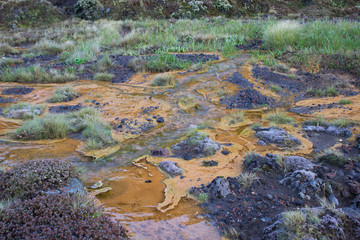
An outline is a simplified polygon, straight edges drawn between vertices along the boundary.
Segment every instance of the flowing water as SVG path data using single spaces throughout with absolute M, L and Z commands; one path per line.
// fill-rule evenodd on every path
M 69 138 L 56 141 L 16 142 L 9 137 L 14 130 L 21 125 L 21 121 L 0 118 L 0 133 L 2 137 L 0 144 L 0 167 L 9 168 L 17 163 L 35 159 L 62 159 L 69 160 L 85 169 L 83 180 L 90 193 L 94 189 L 90 187 L 100 180 L 107 190 L 95 196 L 102 203 L 107 213 L 129 227 L 133 234 L 133 239 L 220 239 L 217 229 L 204 217 L 204 213 L 197 203 L 188 193 L 190 187 L 209 183 L 217 176 L 233 177 L 241 174 L 242 158 L 247 152 L 255 150 L 261 154 L 270 151 L 274 153 L 280 151 L 284 154 L 288 151 L 269 146 L 259 146 L 250 125 L 262 121 L 267 108 L 246 111 L 246 121 L 238 124 L 228 124 L 223 117 L 237 110 L 230 110 L 219 103 L 220 98 L 237 90 L 240 87 L 222 80 L 238 71 L 247 79 L 264 95 L 288 105 L 292 98 L 282 99 L 252 77 L 250 68 L 241 64 L 247 59 L 244 55 L 233 59 L 219 61 L 212 64 L 203 72 L 175 73 L 177 85 L 173 87 L 153 87 L 148 84 L 155 75 L 138 74 L 125 84 L 118 84 L 88 81 L 79 81 L 67 84 L 83 95 L 65 105 L 81 104 L 98 107 L 102 117 L 116 128 L 114 135 L 120 144 L 116 147 L 100 151 L 86 151 L 80 140 Z M 210 157 L 188 161 L 174 157 L 164 159 L 176 162 L 185 171 L 182 178 L 168 178 L 155 166 L 165 158 L 149 156 L 151 150 L 168 147 L 178 142 L 195 129 L 207 133 L 213 140 L 222 144 L 222 149 L 230 152 L 225 157 L 220 151 Z M 54 89 L 60 85 L 61 84 L 32 85 L 36 90 L 25 96 L 19 96 L 17 100 L 35 103 L 42 103 L 53 94 Z M 295 152 L 298 156 L 312 153 L 312 143 L 303 137 L 296 127 L 289 125 L 284 128 L 302 141 L 303 146 Z M 202 166 L 202 160 L 217 160 L 219 165 L 211 168 Z M 354 106 L 352 116 L 356 119 L 360 110 L 358 106 Z M 19 84 L 4 83 L 0 85 L 0 90 Z M 156 123 L 154 116 L 164 118 L 165 123 Z M 298 121 L 304 120 L 307 116 L 291 115 Z M 325 114 L 336 116 L 336 112 L 326 113 Z M 304 101 L 299 104 L 311 104 Z M 0 104 L 2 108 L 8 104 Z M 100 102 L 96 105 L 91 102 Z M 54 106 L 60 104 L 48 104 Z

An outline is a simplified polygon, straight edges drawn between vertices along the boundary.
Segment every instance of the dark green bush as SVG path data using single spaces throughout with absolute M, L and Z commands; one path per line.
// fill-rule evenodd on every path
M 70 182 L 71 178 L 78 177 L 78 174 L 70 163 L 62 161 L 42 160 L 36 160 L 21 164 L 4 173 L 0 173 L 0 200 L 3 200 L 15 198 L 27 198 L 35 196 L 41 191 L 45 191 L 62 187 L 68 185 Z
M 97 0 L 80 0 L 75 4 L 74 8 L 74 12 L 77 17 L 88 20 L 94 20 L 98 19 L 102 17 L 104 12 L 104 8 L 102 4 Z
M 39 196 L 28 200 L 22 201 L 16 200 L 9 206 L 1 211 L 0 218 L 0 231 L 2 239 L 27 239 L 31 240 L 44 239 L 50 240 L 61 239 L 127 239 L 127 230 L 117 222 L 114 222 L 106 215 L 101 214 L 102 209 L 96 205 L 94 201 L 83 195 L 53 194 L 55 195 Z

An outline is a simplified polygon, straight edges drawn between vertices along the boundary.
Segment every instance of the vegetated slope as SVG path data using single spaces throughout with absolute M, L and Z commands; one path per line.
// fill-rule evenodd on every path
M 0 1 L 0 25 L 13 28 L 20 26 L 32 26 L 45 23 L 51 23 L 58 20 L 75 15 L 81 18 L 92 20 L 102 18 L 108 18 L 116 20 L 124 19 L 154 18 L 159 19 L 182 18 L 195 18 L 216 16 L 233 17 L 239 17 L 272 16 L 290 18 L 303 16 L 311 18 L 328 17 L 336 17 L 359 18 L 359 7 L 356 0 L 324 0 L 320 1 L 308 0 L 285 1 L 283 0 L 268 0 L 264 1 L 256 0 L 245 0 L 241 1 L 229 0 L 208 0 L 200 1 L 188 0 L 184 1 L 176 0 L 169 0 L 165 1 L 159 0 L 129 0 L 125 1 L 115 0 L 68 0 L 64 1 L 54 0 L 8 0 L 6 1 Z

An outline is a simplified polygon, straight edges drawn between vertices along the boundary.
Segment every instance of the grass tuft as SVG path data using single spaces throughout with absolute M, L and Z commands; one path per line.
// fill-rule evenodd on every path
M 112 80 L 115 76 L 114 74 L 108 73 L 98 73 L 94 75 L 94 79 L 97 81 L 100 81 L 111 82 Z
M 157 76 L 151 81 L 150 85 L 153 86 L 174 86 L 176 82 L 174 76 L 171 74 L 163 74 L 158 76 Z
M 293 118 L 287 116 L 287 114 L 285 112 L 277 111 L 276 112 L 270 113 L 266 115 L 266 118 L 271 122 L 278 124 L 287 124 L 291 123 L 295 121 Z
M 57 89 L 52 97 L 51 97 L 46 101 L 50 103 L 66 102 L 70 101 L 78 97 L 80 94 L 76 92 L 69 87 L 62 87 L 64 88 Z

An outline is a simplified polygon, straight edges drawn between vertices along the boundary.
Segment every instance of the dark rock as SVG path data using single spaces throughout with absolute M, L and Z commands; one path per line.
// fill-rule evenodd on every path
M 204 161 L 202 162 L 202 166 L 209 167 L 214 166 L 218 166 L 218 162 L 213 160 L 209 160 L 211 161 Z
M 170 153 L 168 149 L 164 148 L 162 148 L 155 150 L 151 150 L 151 155 L 153 156 L 162 157 L 166 157 L 170 155 Z
M 159 117 L 159 119 L 158 117 L 156 121 L 159 123 L 164 123 L 164 118 L 163 117 Z
M 220 152 L 224 155 L 228 155 L 230 152 L 226 150 L 224 150 Z

